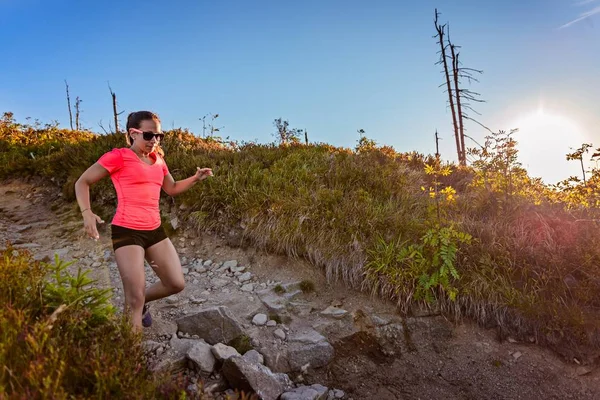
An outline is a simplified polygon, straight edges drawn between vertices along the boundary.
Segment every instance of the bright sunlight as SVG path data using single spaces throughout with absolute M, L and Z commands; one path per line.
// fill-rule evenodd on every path
M 519 160 L 527 170 L 532 177 L 540 177 L 547 183 L 555 183 L 572 175 L 581 176 L 580 166 L 576 162 L 566 160 L 566 154 L 579 147 L 586 139 L 582 129 L 571 119 L 559 114 L 547 111 L 541 107 L 536 111 L 517 120 L 513 126 L 520 130 L 513 136 L 518 143 Z

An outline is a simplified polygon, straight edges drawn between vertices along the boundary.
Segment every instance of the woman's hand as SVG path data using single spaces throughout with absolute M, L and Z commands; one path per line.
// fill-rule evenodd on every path
M 210 176 L 213 176 L 213 173 L 211 168 L 201 168 L 197 167 L 197 171 L 196 172 L 195 177 L 197 181 L 201 181 L 205 179 Z
M 95 214 L 89 209 L 83 212 L 84 225 L 84 229 L 87 235 L 91 238 L 97 240 L 99 239 L 99 235 L 96 224 L 99 223 L 105 223 L 99 216 Z

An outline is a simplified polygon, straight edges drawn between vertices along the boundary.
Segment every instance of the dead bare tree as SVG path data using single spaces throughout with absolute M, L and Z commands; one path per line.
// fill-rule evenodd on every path
M 71 105 L 70 101 L 69 88 L 66 78 L 65 80 L 66 92 L 68 107 L 69 113 L 70 129 L 73 130 L 73 119 Z
M 117 102 L 116 95 L 112 90 L 110 83 L 108 83 L 108 87 L 111 95 L 112 101 L 113 111 L 114 121 L 115 133 L 119 134 L 119 127 L 118 118 L 123 112 L 124 111 L 118 112 L 117 109 Z
M 435 12 L 435 18 L 434 23 L 437 34 L 433 37 L 436 37 L 440 46 L 440 58 L 436 65 L 442 64 L 443 66 L 445 77 L 445 83 L 447 90 L 453 123 L 454 132 L 459 163 L 462 165 L 462 152 L 456 113 L 453 96 L 449 70 L 448 65 L 448 58 L 446 53 L 447 45 L 444 39 L 446 28 L 446 24 L 440 26 L 439 19 L 439 13 L 436 7 Z M 439 86 L 445 85 L 443 84 Z
M 80 114 L 80 104 L 82 101 L 77 95 L 76 100 L 75 106 L 76 114 L 76 130 L 80 130 L 79 118 Z
M 482 74 L 483 71 L 471 68 L 462 67 L 459 57 L 461 53 L 457 50 L 461 47 L 453 44 L 450 39 L 449 29 L 447 24 L 439 25 L 439 14 L 436 8 L 435 13 L 435 25 L 437 34 L 438 42 L 440 46 L 440 60 L 435 64 L 443 64 L 446 82 L 440 86 L 446 85 L 449 98 L 449 102 L 451 110 L 459 164 L 465 167 L 467 160 L 465 142 L 465 131 L 464 120 L 467 119 L 475 122 L 481 125 L 477 120 L 471 117 L 465 110 L 468 110 L 480 115 L 472 106 L 472 102 L 485 102 L 479 98 L 480 94 L 469 89 L 464 88 L 462 84 L 462 79 L 466 79 L 470 85 L 473 81 L 480 82 L 475 78 L 474 74 Z M 448 64 L 448 59 L 453 67 L 449 72 Z M 451 71 L 452 79 L 449 76 Z

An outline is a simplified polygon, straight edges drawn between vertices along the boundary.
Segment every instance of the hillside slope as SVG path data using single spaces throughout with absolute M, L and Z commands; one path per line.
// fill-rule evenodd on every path
M 252 273 L 252 282 L 257 288 L 263 283 L 309 281 L 315 284 L 315 292 L 301 294 L 296 301 L 303 304 L 286 315 L 290 319 L 281 324 L 289 335 L 300 326 L 309 326 L 323 334 L 335 349 L 335 356 L 326 367 L 309 369 L 301 378 L 307 383 L 318 383 L 345 391 L 346 398 L 361 399 L 596 399 L 600 398 L 600 372 L 597 367 L 568 364 L 549 351 L 530 343 L 517 342 L 511 338 L 500 343 L 494 330 L 484 330 L 470 323 L 452 324 L 441 316 L 428 314 L 407 318 L 399 316 L 395 305 L 346 288 L 340 284 L 328 283 L 323 272 L 302 261 L 267 254 L 250 247 L 231 247 L 227 244 L 238 243 L 227 236 L 204 235 L 196 236 L 192 231 L 181 228 L 171 236 L 187 266 L 196 258 L 210 259 L 217 263 L 234 259 Z M 81 222 L 71 205 L 63 201 L 57 188 L 14 180 L 0 184 L 0 241 L 11 240 L 18 247 L 28 248 L 41 258 L 57 253 L 66 259 L 76 259 L 79 264 L 88 266 L 101 285 L 115 288 L 114 303 L 120 304 L 120 284 L 110 250 L 109 227 L 101 228 L 101 240 L 97 243 L 81 236 Z M 244 291 L 232 281 L 216 288 L 216 280 L 224 277 L 205 275 L 198 277 L 186 275 L 186 290 L 173 298 L 160 301 L 154 308 L 155 325 L 144 333 L 148 338 L 166 346 L 177 330 L 174 320 L 198 309 L 213 305 L 226 305 L 234 312 L 261 352 L 267 354 L 277 345 L 273 339 L 272 328 L 254 326 L 251 322 L 252 316 L 264 309 L 258 290 Z M 325 315 L 323 311 L 331 306 L 349 312 L 340 319 Z M 200 298 L 206 291 L 210 292 L 202 304 L 190 300 Z M 99 260 L 100 266 L 91 267 L 93 260 Z

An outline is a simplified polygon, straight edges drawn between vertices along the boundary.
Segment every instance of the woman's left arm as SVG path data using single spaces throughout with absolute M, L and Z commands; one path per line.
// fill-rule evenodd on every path
M 185 179 L 176 182 L 170 173 L 165 176 L 162 187 L 165 192 L 170 196 L 176 196 L 186 191 L 192 187 L 195 183 L 203 180 L 213 175 L 211 168 L 200 168 L 198 167 L 195 175 Z

